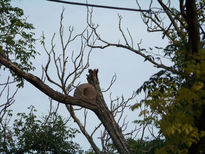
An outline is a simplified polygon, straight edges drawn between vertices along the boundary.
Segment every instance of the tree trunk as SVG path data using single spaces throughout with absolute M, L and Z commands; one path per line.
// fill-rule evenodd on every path
M 101 91 L 97 74 L 98 72 L 98 70 L 89 70 L 89 75 L 87 75 L 87 77 L 88 83 L 92 84 L 96 89 L 97 93 L 97 101 L 96 99 L 97 109 L 94 111 L 98 117 L 103 124 L 105 128 L 108 132 L 110 136 L 111 137 L 116 149 L 117 149 L 119 153 L 124 154 L 131 154 L 131 152 L 122 133 L 122 131 L 119 126 L 116 122 L 112 114 L 109 110 L 106 104 Z
M 199 24 L 197 11 L 196 6 L 196 1 L 194 0 L 186 0 L 186 19 L 188 26 L 188 39 L 191 46 L 192 55 L 198 53 L 200 48 L 201 48 L 200 43 L 200 37 Z M 205 137 L 202 137 L 197 143 L 193 143 L 189 150 L 189 154 L 196 154 L 205 153 Z M 203 103 L 201 106 L 201 115 L 197 118 L 195 120 L 195 124 L 198 129 L 199 132 L 204 131 L 205 131 L 205 119 L 204 121 L 205 113 L 205 106 Z M 200 63 L 199 59 L 198 61 L 197 59 L 197 63 Z M 205 82 L 202 81 L 204 84 L 205 85 Z M 205 86 L 204 88 L 205 91 Z M 188 52 L 187 54 L 189 54 Z M 205 99 L 204 97 L 203 99 Z
M 196 4 L 195 0 L 186 0 L 186 10 L 187 14 L 186 15 L 186 19 L 188 26 L 188 40 L 191 46 L 192 52 L 193 53 L 197 53 L 200 48 L 200 37 L 199 26 L 198 17 L 197 13 Z

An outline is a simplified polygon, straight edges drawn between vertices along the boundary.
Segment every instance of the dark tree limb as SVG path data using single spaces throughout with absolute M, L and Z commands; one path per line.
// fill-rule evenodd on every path
M 201 48 L 200 41 L 200 32 L 199 28 L 200 28 L 196 5 L 196 0 L 186 0 L 185 7 L 186 5 L 186 19 L 185 17 L 188 27 L 188 40 L 191 46 L 191 48 L 192 54 L 197 53 L 198 53 L 200 48 Z M 205 151 L 205 137 L 202 137 L 197 143 L 193 143 L 191 147 L 190 146 L 188 154 L 193 154 L 204 153 Z M 195 119 L 195 124 L 197 127 L 199 132 L 205 130 L 205 123 L 204 119 L 205 115 L 205 106 L 204 103 L 201 107 L 201 112 L 199 117 Z M 200 63 L 200 61 L 197 61 L 197 63 Z M 187 54 L 189 54 L 188 52 Z M 204 87 L 203 89 L 205 89 Z
M 131 152 L 122 133 L 122 131 L 119 126 L 116 122 L 112 114 L 109 110 L 106 104 L 103 96 L 101 91 L 100 84 L 98 78 L 98 70 L 96 69 L 92 70 L 89 70 L 89 74 L 87 75 L 87 79 L 88 83 L 93 85 L 95 88 L 97 92 L 97 101 L 96 99 L 97 110 L 94 111 L 103 124 L 105 128 L 108 132 L 115 146 L 119 153 L 126 154 L 131 154 Z
M 192 51 L 193 53 L 197 53 L 200 48 L 200 38 L 199 25 L 197 11 L 195 2 L 196 4 L 196 1 L 194 0 L 186 0 L 186 19 L 188 26 L 188 34 L 189 42 L 191 45 Z
M 96 105 L 89 102 L 85 102 L 84 100 L 79 100 L 81 99 L 77 98 L 71 96 L 65 95 L 57 91 L 56 91 L 51 88 L 46 84 L 38 77 L 30 73 L 25 72 L 22 70 L 17 66 L 10 61 L 10 60 L 5 57 L 4 57 L 2 53 L 0 53 L 0 64 L 4 65 L 6 67 L 17 74 L 18 75 L 26 80 L 41 91 L 48 96 L 53 99 L 59 102 L 67 105 L 67 104 L 80 106 L 91 110 L 95 110 L 96 109 Z

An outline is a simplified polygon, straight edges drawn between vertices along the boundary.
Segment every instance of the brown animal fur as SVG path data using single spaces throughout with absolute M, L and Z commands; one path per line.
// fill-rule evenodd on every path
M 92 103 L 96 103 L 96 101 L 97 93 L 95 89 L 91 84 L 87 83 L 79 85 L 75 90 L 74 95 L 74 96 L 79 98 L 85 101 L 87 101 Z

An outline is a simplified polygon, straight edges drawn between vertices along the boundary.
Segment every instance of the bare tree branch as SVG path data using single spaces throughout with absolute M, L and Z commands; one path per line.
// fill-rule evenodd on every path
M 2 86 L 2 88 L 0 92 L 0 97 L 2 104 L 0 104 L 0 122 L 3 128 L 4 128 L 5 123 L 6 123 L 8 122 L 3 122 L 3 119 L 5 115 L 6 114 L 9 107 L 15 102 L 14 98 L 17 92 L 18 92 L 18 88 L 15 89 L 17 90 L 12 91 L 12 94 L 10 94 L 10 89 L 9 85 L 15 83 L 15 81 L 8 81 L 11 79 L 8 77 L 6 82 L 1 84 L 0 86 Z M 6 91 L 6 96 L 5 94 L 6 100 L 3 100 L 2 96 L 3 96 Z M 5 103 L 2 102 L 5 101 Z
M 117 76 L 118 75 L 114 74 L 109 85 L 107 89 L 103 90 L 100 91 L 105 92 L 107 92 L 109 89 L 110 91 L 110 89 L 115 82 L 117 78 Z
M 89 26 L 91 30 L 90 34 L 84 35 L 83 35 L 85 40 L 87 41 L 88 46 L 94 49 L 95 48 L 104 49 L 110 47 L 115 47 L 127 49 L 129 51 L 134 52 L 134 53 L 139 55 L 144 58 L 155 66 L 155 67 L 164 69 L 170 71 L 174 73 L 179 73 L 174 68 L 167 66 L 161 63 L 157 63 L 153 58 L 150 58 L 150 56 L 143 53 L 138 43 L 138 49 L 133 48 L 133 41 L 131 38 L 131 45 L 128 41 L 121 27 L 121 20 L 122 18 L 120 16 L 119 25 L 119 29 L 122 35 L 125 42 L 125 46 L 124 44 L 117 43 L 113 43 L 106 41 L 100 37 L 100 36 L 97 31 L 98 26 L 94 26 L 94 24 L 92 22 L 92 12 L 90 12 L 88 13 L 89 17 L 87 19 L 87 23 Z M 91 39 L 93 37 L 95 37 L 95 42 L 96 40 L 100 41 L 103 45 L 94 45 L 94 44 Z M 129 36 L 130 37 L 132 38 L 133 37 Z
M 92 50 L 91 47 L 88 51 L 88 54 L 85 54 L 86 47 L 87 47 L 86 43 L 82 37 L 82 36 L 86 29 L 81 33 L 74 36 L 72 35 L 73 33 L 73 28 L 69 27 L 69 33 L 67 39 L 65 39 L 64 33 L 65 33 L 63 24 L 63 20 L 64 8 L 63 10 L 60 19 L 60 26 L 59 33 L 61 49 L 61 52 L 58 57 L 56 50 L 55 52 L 55 48 L 54 39 L 55 33 L 51 41 L 51 49 L 49 53 L 47 49 L 46 49 L 44 41 L 43 39 L 43 43 L 44 49 L 48 56 L 48 61 L 45 67 L 45 73 L 48 80 L 50 82 L 58 87 L 62 90 L 65 95 L 69 95 L 73 89 L 77 87 L 79 84 L 78 82 L 76 85 L 76 81 L 81 75 L 89 66 L 89 60 L 90 54 Z M 100 154 L 100 150 L 99 149 L 93 140 L 92 136 L 93 134 L 89 135 L 89 134 L 86 129 L 88 111 L 84 108 L 84 119 L 82 123 L 75 113 L 75 111 L 83 109 L 83 108 L 77 109 L 76 109 L 71 105 L 66 104 L 66 107 L 71 116 L 78 126 L 81 131 L 87 139 L 92 147 L 96 153 Z M 52 57 L 53 58 L 53 62 L 56 69 L 56 73 L 59 80 L 59 83 L 50 78 L 48 70 L 50 66 Z M 71 52 L 68 48 L 71 43 L 79 38 L 80 40 L 81 45 L 79 51 L 80 52 L 73 51 Z M 68 63 L 69 59 L 71 63 Z M 68 58 L 69 56 L 70 54 L 70 59 Z
M 77 124 L 81 131 L 87 139 L 96 153 L 99 154 L 100 154 L 100 152 L 99 148 L 98 148 L 93 140 L 92 136 L 88 134 L 88 133 L 85 129 L 85 128 L 82 124 L 78 118 L 75 114 L 73 107 L 69 105 L 66 105 L 66 107 L 69 112 L 74 120 Z

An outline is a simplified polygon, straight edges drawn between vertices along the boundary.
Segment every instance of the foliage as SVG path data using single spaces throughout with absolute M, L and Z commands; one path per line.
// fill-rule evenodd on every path
M 149 141 L 150 140 L 134 140 L 130 138 L 129 140 L 128 138 L 128 144 L 129 144 L 132 151 L 136 154 L 152 154 L 156 151 L 155 150 L 163 146 L 164 144 L 164 140 L 159 140 L 157 139 Z
M 29 71 L 34 69 L 30 60 L 30 58 L 34 58 L 37 53 L 34 48 L 35 39 L 33 38 L 34 34 L 33 32 L 29 32 L 34 28 L 32 24 L 31 24 L 26 21 L 26 17 L 24 17 L 24 13 L 23 10 L 17 7 L 14 7 L 10 5 L 10 0 L 1 0 L 0 3 L 0 43 L 1 51 L 10 59 L 23 70 L 25 71 Z M 23 79 L 15 74 L 16 73 L 12 72 L 11 73 L 15 78 L 16 81 L 18 81 L 18 86 L 21 87 L 23 86 Z
M 51 112 L 49 115 L 43 116 L 40 121 L 35 114 L 37 111 L 32 105 L 28 108 L 30 111 L 28 114 L 24 113 L 18 113 L 17 116 L 18 118 L 14 120 L 13 127 L 9 127 L 7 123 L 0 127 L 0 152 L 11 153 L 60 153 L 58 154 L 65 153 L 82 153 L 78 144 L 73 142 L 72 140 L 76 135 L 79 131 L 75 129 L 71 128 L 66 125 L 66 120 L 63 120 L 62 117 L 55 112 Z M 7 120 L 12 117 L 12 112 L 8 110 L 7 115 L 8 115 Z
M 188 42 L 188 33 L 187 29 L 181 30 L 181 34 L 175 34 L 175 30 L 174 28 L 169 31 L 171 37 L 169 39 L 170 43 L 164 50 L 164 55 L 169 57 L 174 64 L 172 69 L 175 69 L 177 73 L 169 72 L 169 70 L 161 70 L 155 74 L 138 89 L 136 93 L 145 92 L 146 98 L 137 103 L 132 107 L 133 110 L 141 108 L 143 105 L 145 109 L 141 111 L 140 115 L 145 116 L 145 120 L 151 120 L 150 124 L 153 122 L 156 127 L 159 128 L 159 132 L 165 137 L 165 144 L 160 148 L 156 149 L 155 153 L 187 153 L 192 144 L 196 143 L 205 136 L 205 131 L 199 129 L 200 122 L 196 120 L 202 115 L 202 114 L 205 103 L 204 96 L 205 98 L 205 90 L 204 86 L 205 80 L 205 50 L 201 49 L 196 53 L 192 52 L 190 44 Z M 198 9 L 199 17 L 201 17 L 200 24 L 203 24 L 204 20 L 204 9 L 200 9 L 199 7 L 204 6 L 205 2 L 203 1 L 198 1 L 197 5 Z M 177 12 L 175 8 L 171 8 L 173 14 Z M 183 18 L 180 21 L 185 25 L 187 24 Z M 201 38 L 204 38 L 204 33 L 201 33 Z M 204 43 L 202 39 L 202 48 L 204 47 Z

